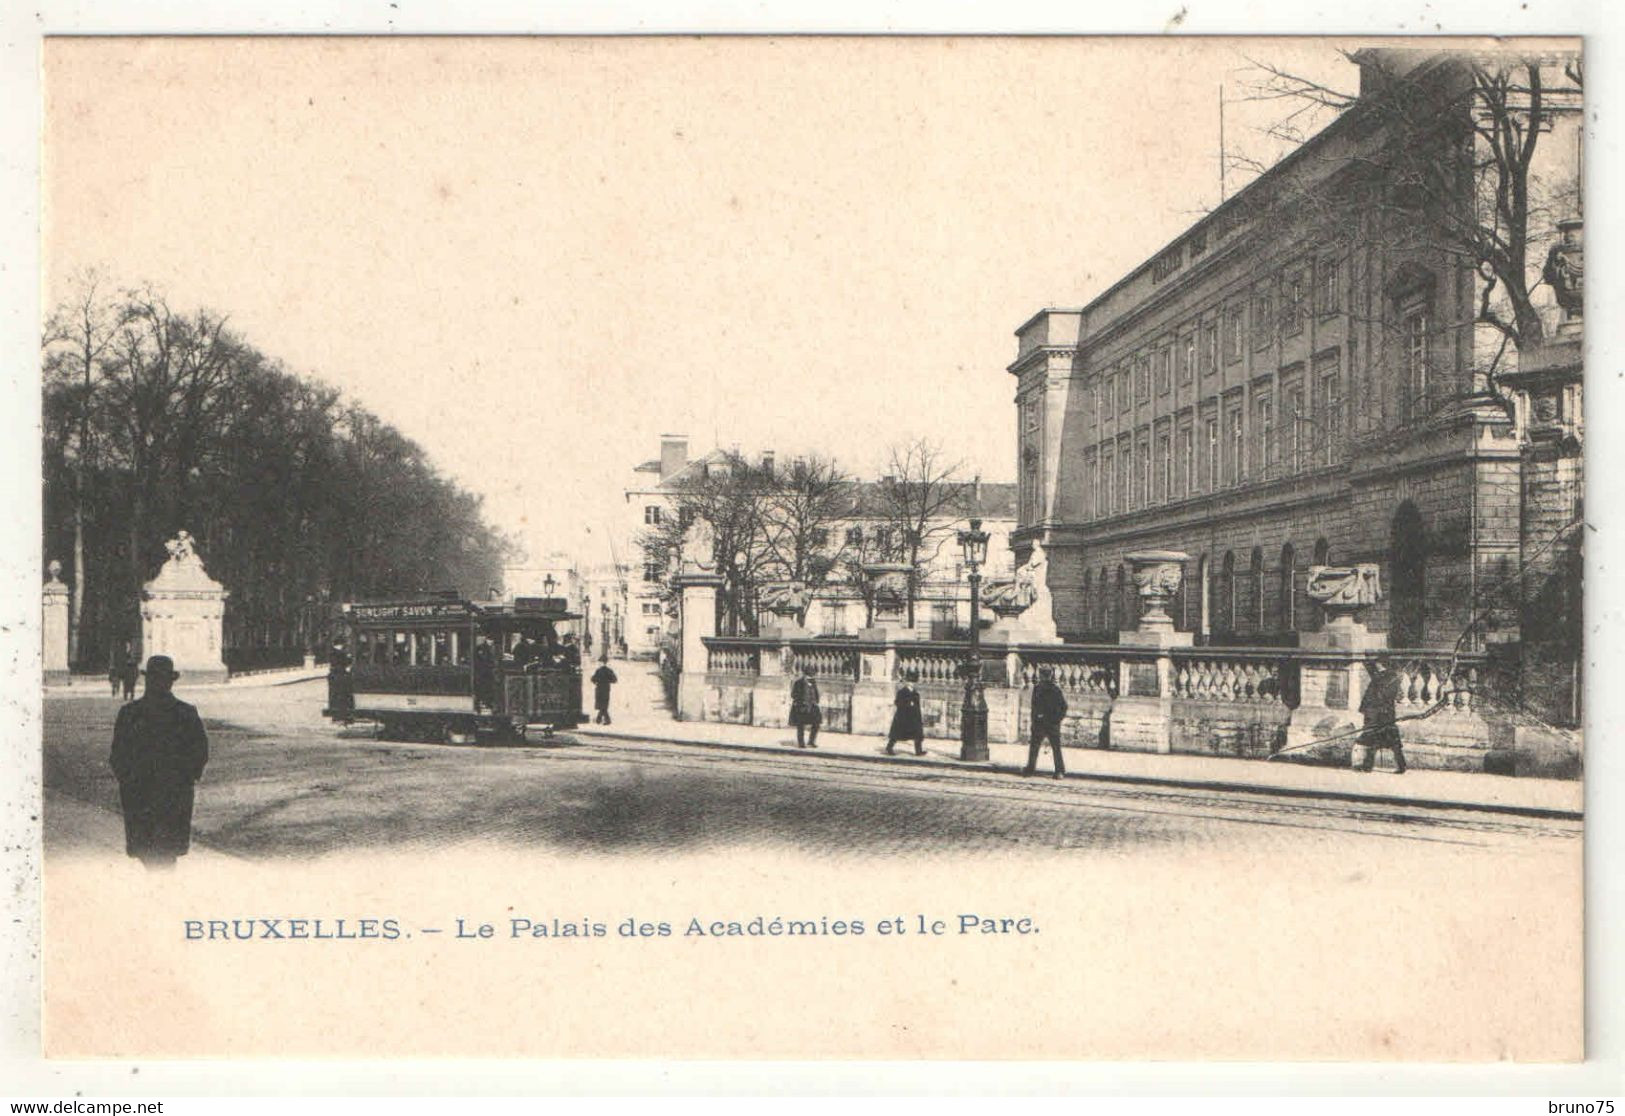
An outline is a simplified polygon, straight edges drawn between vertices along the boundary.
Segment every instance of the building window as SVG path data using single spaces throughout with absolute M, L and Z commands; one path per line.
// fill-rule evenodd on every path
M 1097 502 L 1101 515 L 1110 515 L 1115 513 L 1115 502 L 1113 498 L 1113 487 L 1115 452 L 1110 446 L 1101 451 L 1101 473 L 1097 483 L 1099 498 Z
M 1255 439 L 1254 452 L 1255 472 L 1260 479 L 1267 478 L 1271 473 L 1271 468 L 1274 462 L 1275 443 L 1274 438 L 1274 415 L 1273 402 L 1267 393 L 1255 394 Z
M 812 529 L 810 534 L 811 546 L 818 548 L 823 548 L 828 546 L 830 538 L 830 534 L 827 528 L 819 527 Z
M 845 533 L 845 541 L 847 545 L 861 547 L 864 533 L 862 527 L 848 527 Z
M 1239 401 L 1231 406 L 1227 415 L 1227 427 L 1228 451 L 1224 464 L 1226 485 L 1239 484 L 1244 472 L 1243 456 L 1244 450 L 1242 411 Z
M 839 601 L 825 602 L 823 611 L 824 623 L 824 632 L 828 635 L 841 635 L 846 633 L 846 603 Z
M 1091 450 L 1086 453 L 1085 459 L 1084 510 L 1086 519 L 1099 515 L 1098 463 L 1096 451 Z
M 1149 355 L 1142 355 L 1135 361 L 1136 389 L 1138 399 L 1142 402 L 1149 401 L 1151 394 L 1151 359 Z
M 1256 546 L 1252 553 L 1249 583 L 1249 590 L 1252 595 L 1251 602 L 1251 617 L 1255 631 L 1263 631 L 1266 625 L 1265 620 L 1264 575 L 1262 549 Z
M 1128 511 L 1132 505 L 1131 483 L 1132 479 L 1132 455 L 1125 439 L 1121 445 L 1118 460 L 1119 485 L 1118 506 L 1120 511 Z
M 885 527 L 876 527 L 873 532 L 874 543 L 876 547 L 882 554 L 889 553 L 892 547 L 892 533 L 890 529 Z
M 1196 336 L 1194 332 L 1185 335 L 1181 340 L 1179 351 L 1179 379 L 1181 383 L 1189 383 L 1193 375 L 1197 357 L 1197 343 Z
M 1428 316 L 1425 310 L 1417 310 L 1407 315 L 1403 320 L 1402 331 L 1404 350 L 1404 382 L 1408 407 L 1407 418 L 1419 416 L 1426 411 L 1430 387 L 1428 372 Z
M 651 561 L 646 561 L 643 566 L 643 581 L 648 582 L 659 582 L 661 574 L 661 567 L 659 563 Z
M 1206 461 L 1207 465 L 1206 486 L 1207 491 L 1212 492 L 1219 488 L 1220 470 L 1219 419 L 1215 416 L 1204 418 L 1204 444 L 1206 448 Z
M 661 615 L 661 604 L 657 602 L 643 602 L 641 606 L 641 613 L 645 616 L 657 616 Z
M 1161 395 L 1169 394 L 1172 387 L 1172 370 L 1173 350 L 1171 345 L 1160 348 L 1157 355 L 1157 392 Z
M 1259 289 L 1255 294 L 1253 302 L 1253 333 L 1255 347 L 1263 347 L 1273 340 L 1275 331 L 1273 293 L 1269 285 Z
M 1316 298 L 1316 312 L 1323 316 L 1336 313 L 1340 308 L 1340 269 L 1338 261 L 1334 258 L 1328 257 L 1320 261 L 1317 273 Z
M 1295 549 L 1290 542 L 1282 547 L 1279 577 L 1278 598 L 1279 626 L 1284 631 L 1294 631 L 1297 625 L 1295 591 Z
M 1320 371 L 1317 398 L 1318 419 L 1315 436 L 1321 449 L 1322 463 L 1330 464 L 1335 458 L 1336 448 L 1341 439 L 1342 410 L 1336 357 L 1332 356 L 1328 361 L 1316 362 Z
M 1207 322 L 1203 327 L 1202 346 L 1202 370 L 1204 374 L 1212 374 L 1217 371 L 1218 363 L 1218 324 L 1216 320 Z
M 1181 497 L 1189 496 L 1194 493 L 1196 479 L 1195 466 L 1194 432 L 1192 426 L 1187 425 L 1180 428 L 1178 436 L 1179 441 L 1177 470 L 1178 474 L 1177 495 Z
M 1142 435 L 1138 446 L 1140 467 L 1138 481 L 1138 502 L 1141 507 L 1149 506 L 1152 499 L 1152 457 L 1149 439 Z
M 1301 470 L 1306 465 L 1304 436 L 1303 391 L 1301 384 L 1292 384 L 1284 389 L 1282 420 L 1287 430 L 1285 438 L 1288 449 L 1287 460 L 1288 468 L 1293 471 Z
M 1156 478 L 1156 498 L 1158 502 L 1166 502 L 1171 496 L 1173 469 L 1173 453 L 1171 436 L 1165 432 L 1158 435 L 1157 444 L 1158 476 Z
M 1227 362 L 1239 359 L 1243 350 L 1244 318 L 1242 304 L 1236 303 L 1228 307 L 1226 318 L 1227 324 L 1225 347 L 1225 355 Z
M 659 525 L 662 521 L 662 508 L 658 505 L 646 505 L 644 509 L 644 523 L 647 525 Z
M 1307 293 L 1307 277 L 1302 269 L 1298 269 L 1288 275 L 1283 294 L 1283 331 L 1289 335 L 1301 332 L 1304 322 L 1305 300 Z

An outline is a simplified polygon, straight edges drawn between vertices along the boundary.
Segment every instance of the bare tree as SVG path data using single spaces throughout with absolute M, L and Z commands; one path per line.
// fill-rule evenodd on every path
M 86 625 L 85 612 L 86 577 L 85 564 L 86 475 L 92 451 L 90 439 L 91 417 L 99 367 L 113 335 L 113 311 L 106 299 L 100 274 L 91 268 L 76 278 L 73 294 L 50 315 L 44 332 L 45 378 L 48 385 L 55 383 L 76 414 L 76 436 L 73 462 L 73 542 L 71 610 L 68 661 L 77 665 Z
M 1289 109 L 1269 131 L 1276 139 L 1302 140 L 1301 124 L 1326 109 L 1357 116 L 1356 134 L 1381 134 L 1383 142 L 1357 146 L 1351 162 L 1355 171 L 1328 190 L 1323 183 L 1276 197 L 1311 222 L 1333 227 L 1352 195 L 1376 217 L 1371 227 L 1392 248 L 1428 247 L 1444 251 L 1472 270 L 1481 281 L 1472 320 L 1498 333 L 1503 343 L 1478 371 L 1480 386 L 1491 390 L 1507 346 L 1520 350 L 1541 342 L 1546 330 L 1534 293 L 1541 284 L 1547 246 L 1555 240 L 1558 220 L 1580 213 L 1578 174 L 1542 174 L 1540 155 L 1560 117 L 1576 118 L 1582 110 L 1583 70 L 1578 55 L 1462 55 L 1441 66 L 1425 65 L 1414 53 L 1373 51 L 1356 58 L 1364 70 L 1364 91 L 1358 96 L 1254 59 L 1246 100 L 1279 101 Z
M 836 570 L 843 541 L 832 548 L 831 532 L 849 513 L 854 488 L 852 480 L 834 460 L 815 456 L 796 459 L 788 470 L 769 476 L 768 494 L 762 509 L 766 572 L 771 576 L 803 585 L 812 592 L 827 584 Z M 796 621 L 805 624 L 806 612 L 804 608 Z
M 922 563 L 933 559 L 947 540 L 954 537 L 954 521 L 964 515 L 971 485 L 961 479 L 963 462 L 947 460 L 940 446 L 924 438 L 890 448 L 886 474 L 876 487 L 877 512 L 893 534 L 896 558 L 910 567 L 907 595 L 907 624 L 912 627 L 915 622 L 915 606 Z

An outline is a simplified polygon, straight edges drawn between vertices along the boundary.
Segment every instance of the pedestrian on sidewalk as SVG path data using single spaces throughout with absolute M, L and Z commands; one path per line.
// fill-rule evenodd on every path
M 1054 766 L 1053 778 L 1064 778 L 1065 768 L 1061 740 L 1061 726 L 1068 707 L 1064 694 L 1054 680 L 1053 668 L 1041 666 L 1032 696 L 1031 737 L 1027 762 L 1022 774 L 1027 777 L 1034 774 L 1043 743 L 1047 739 L 1051 746 Z
M 923 755 L 923 723 L 919 693 L 914 685 L 918 677 L 917 672 L 911 670 L 907 672 L 903 681 L 896 692 L 894 702 L 895 708 L 889 731 L 885 750 L 888 755 L 895 754 L 895 745 L 900 740 L 913 740 L 916 755 Z
M 201 777 L 208 758 L 207 736 L 196 708 L 173 696 L 172 686 L 178 675 L 169 656 L 154 655 L 147 662 L 144 696 L 121 707 L 116 722 L 109 762 L 120 785 L 120 803 L 125 825 L 127 855 L 141 860 L 149 870 L 172 870 L 177 858 L 189 850 L 195 784 Z
M 1397 705 L 1401 680 L 1399 672 L 1386 654 L 1366 661 L 1367 686 L 1359 707 L 1364 719 L 1359 741 L 1366 749 L 1360 771 L 1369 772 L 1373 770 L 1376 753 L 1381 748 L 1391 748 L 1394 754 L 1395 774 L 1404 774 L 1407 769 L 1397 717 Z
M 128 650 L 115 649 L 110 657 L 109 676 L 111 697 L 118 698 L 123 681 L 125 664 Z
M 122 699 L 127 702 L 134 699 L 137 679 L 140 673 L 139 665 L 133 652 L 127 649 L 122 670 Z
M 809 665 L 802 665 L 800 675 L 791 688 L 789 720 L 796 730 L 797 747 L 817 748 L 816 742 L 822 719 L 819 688 Z
M 619 680 L 609 665 L 607 653 L 590 679 L 594 686 L 595 723 L 608 726 L 611 722 L 610 711 L 611 687 Z

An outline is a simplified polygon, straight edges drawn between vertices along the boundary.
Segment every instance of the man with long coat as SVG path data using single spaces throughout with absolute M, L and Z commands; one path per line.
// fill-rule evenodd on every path
M 128 856 L 139 858 L 148 869 L 169 869 L 189 848 L 195 784 L 201 777 L 208 758 L 207 737 L 196 708 L 175 698 L 171 690 L 178 675 L 169 656 L 154 655 L 147 662 L 144 696 L 123 706 L 118 713 L 109 762 L 118 780 Z
M 606 725 L 611 723 L 609 711 L 612 685 L 619 681 L 605 658 L 590 679 L 594 687 L 595 723 Z
M 1376 661 L 1367 660 L 1368 682 L 1359 707 L 1364 720 L 1359 742 L 1367 749 L 1360 770 L 1368 772 L 1373 770 L 1376 753 L 1381 748 L 1391 748 L 1394 754 L 1396 774 L 1403 774 L 1407 769 L 1397 717 L 1397 704 L 1401 682 L 1399 672 L 1385 656 Z
M 895 708 L 888 735 L 885 754 L 895 754 L 895 746 L 898 740 L 911 740 L 915 743 L 915 755 L 923 755 L 923 721 L 919 694 L 913 685 L 917 675 L 910 671 L 896 692 L 894 702 Z
M 822 721 L 821 699 L 817 683 L 809 668 L 804 666 L 800 677 L 792 684 L 789 721 L 795 727 L 798 747 L 817 748 L 816 740 Z
M 1031 706 L 1031 735 L 1028 759 L 1022 775 L 1034 775 L 1043 743 L 1047 740 L 1051 745 L 1054 764 L 1054 777 L 1059 779 L 1066 775 L 1060 736 L 1061 726 L 1068 708 L 1064 693 L 1054 681 L 1053 670 L 1043 666 L 1033 690 Z

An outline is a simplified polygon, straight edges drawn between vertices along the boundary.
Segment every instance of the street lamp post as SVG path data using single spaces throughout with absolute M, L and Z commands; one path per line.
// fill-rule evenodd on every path
M 961 547 L 970 587 L 970 638 L 968 655 L 963 667 L 965 686 L 961 722 L 961 760 L 967 762 L 986 762 L 989 758 L 987 735 L 988 710 L 981 675 L 979 627 L 979 610 L 980 568 L 986 558 L 989 535 L 980 529 L 982 520 L 972 517 L 968 530 L 958 531 L 958 542 Z

